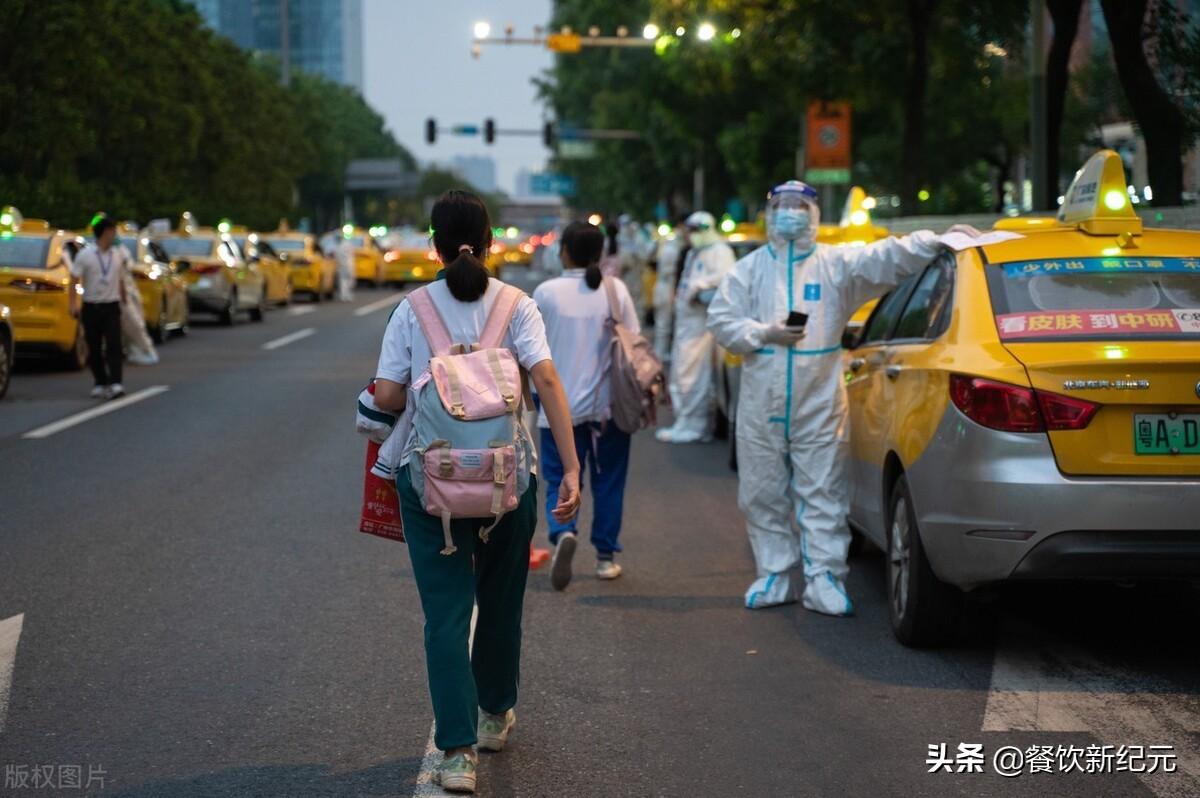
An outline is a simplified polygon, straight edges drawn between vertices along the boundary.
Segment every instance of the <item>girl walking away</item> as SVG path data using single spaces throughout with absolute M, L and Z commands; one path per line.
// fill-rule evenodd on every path
M 611 360 L 609 318 L 618 320 L 632 332 L 639 332 L 638 312 L 623 281 L 602 275 L 601 259 L 606 236 L 595 226 L 579 221 L 567 225 L 560 240 L 564 276 L 544 282 L 535 290 L 534 300 L 544 315 L 553 360 L 560 365 L 574 426 L 572 446 L 564 449 L 561 437 L 555 434 L 546 403 L 540 416 L 542 465 L 547 487 L 547 508 L 554 507 L 560 500 L 560 485 L 566 485 L 567 469 L 573 462 L 588 463 L 594 506 L 591 541 L 597 552 L 596 575 L 601 579 L 615 579 L 622 572 L 614 557 L 621 549 L 618 540 L 622 522 L 624 492 L 632 438 L 611 422 L 610 395 Z M 561 591 L 570 583 L 577 534 L 574 519 L 563 522 L 551 516 L 549 523 L 551 544 L 555 545 L 551 571 L 552 586 Z
M 489 501 L 494 517 L 462 518 L 452 514 L 482 482 L 450 482 L 457 474 L 485 468 L 499 486 L 515 470 L 529 475 L 534 455 L 530 436 L 521 421 L 522 384 L 527 372 L 540 395 L 553 436 L 570 455 L 564 459 L 562 485 L 551 511 L 556 523 L 569 523 L 579 509 L 579 464 L 574 454 L 570 413 L 537 307 L 530 298 L 488 275 L 480 259 L 490 250 L 492 228 L 485 205 L 470 192 L 450 191 L 439 197 L 432 210 L 433 244 L 444 267 L 443 278 L 412 294 L 395 312 L 385 331 L 375 386 L 375 401 L 380 410 L 401 413 L 410 402 L 416 407 L 413 430 L 405 446 L 397 481 L 402 521 L 424 615 L 428 682 L 436 724 L 435 743 L 445 754 L 432 779 L 447 790 L 474 793 L 476 785 L 476 747 L 500 752 L 516 722 L 523 601 L 531 540 L 536 526 L 536 478 L 529 476 L 524 492 L 500 490 Z M 447 384 L 454 398 L 448 422 L 464 428 L 497 420 L 469 421 L 479 399 L 463 395 L 456 357 L 477 347 L 503 385 L 509 411 L 499 420 L 517 425 L 512 447 L 466 451 L 453 440 L 427 441 L 435 415 L 429 410 Z M 472 609 L 479 606 L 473 648 L 470 641 Z M 434 357 L 440 373 L 431 377 L 430 362 Z M 436 515 L 426 511 L 442 502 L 442 511 Z M 504 366 L 511 366 L 511 380 L 505 375 Z

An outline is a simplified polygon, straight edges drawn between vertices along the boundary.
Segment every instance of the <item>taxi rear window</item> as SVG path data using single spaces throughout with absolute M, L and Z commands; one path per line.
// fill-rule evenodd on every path
M 266 239 L 269 244 L 278 251 L 302 251 L 305 247 L 305 241 L 298 239 L 294 239 L 276 238 L 274 239 Z
M 31 269 L 42 269 L 47 267 L 47 253 L 50 241 L 49 236 L 7 235 L 0 237 L 0 267 Z
M 165 237 L 156 240 L 171 258 L 186 257 L 207 257 L 211 255 L 213 247 L 213 240 L 208 238 L 197 238 Z
M 993 310 L 1001 340 L 1056 340 L 1079 339 L 1102 340 L 1133 338 L 1186 339 L 1200 337 L 1200 258 L 1121 258 L 1117 257 L 1026 261 L 989 265 L 987 272 Z

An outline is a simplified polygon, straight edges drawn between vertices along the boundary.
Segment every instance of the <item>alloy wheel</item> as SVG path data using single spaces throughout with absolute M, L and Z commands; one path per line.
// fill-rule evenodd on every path
M 894 509 L 889 546 L 889 576 L 892 607 L 896 618 L 903 618 L 907 609 L 911 546 L 909 517 L 906 498 L 902 496 L 897 501 Z

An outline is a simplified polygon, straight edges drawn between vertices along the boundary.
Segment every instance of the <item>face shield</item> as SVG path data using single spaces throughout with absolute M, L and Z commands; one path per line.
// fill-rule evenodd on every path
M 789 181 L 772 189 L 768 196 L 765 218 L 769 238 L 777 244 L 791 242 L 802 250 L 810 249 L 814 244 L 820 221 L 819 207 L 817 203 L 817 192 L 810 186 L 799 181 Z

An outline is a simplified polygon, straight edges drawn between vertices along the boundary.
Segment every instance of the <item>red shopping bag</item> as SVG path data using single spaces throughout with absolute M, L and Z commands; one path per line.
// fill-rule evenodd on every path
M 396 486 L 390 481 L 373 474 L 371 470 L 377 459 L 380 444 L 368 441 L 365 470 L 364 491 L 359 531 L 398 541 L 405 541 Z

